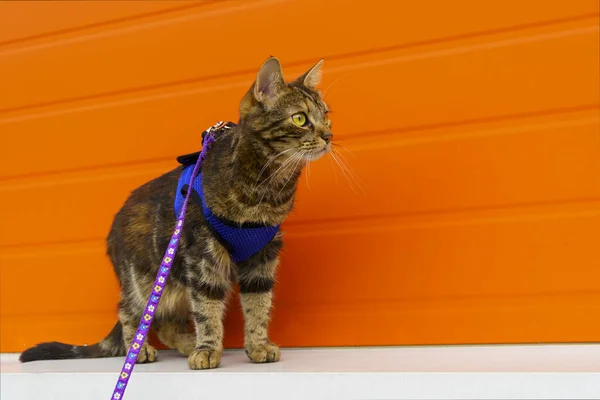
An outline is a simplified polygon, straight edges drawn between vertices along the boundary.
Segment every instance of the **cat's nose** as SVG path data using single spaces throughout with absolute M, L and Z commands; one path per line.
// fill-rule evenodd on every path
M 332 139 L 333 138 L 333 134 L 330 132 L 325 132 L 321 134 L 321 138 L 327 143 L 329 143 Z

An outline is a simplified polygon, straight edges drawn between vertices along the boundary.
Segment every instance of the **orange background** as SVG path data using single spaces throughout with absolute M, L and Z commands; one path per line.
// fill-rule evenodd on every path
M 544 0 L 299 1 L 260 0 L 214 2 L 1 2 L 0 7 L 0 204 L 1 351 L 17 351 L 44 340 L 89 344 L 102 338 L 116 321 L 117 283 L 103 246 L 113 216 L 133 188 L 175 166 L 176 155 L 198 150 L 201 130 L 221 119 L 237 120 L 237 106 L 260 64 L 271 54 L 280 57 L 289 80 L 325 56 L 323 90 L 331 107 L 335 138 L 355 155 L 346 157 L 362 180 L 363 193 L 355 194 L 327 159 L 311 164 L 310 189 L 303 178 L 294 215 L 285 223 L 288 234 L 276 295 L 272 337 L 284 346 L 327 345 L 365 345 L 600 341 L 600 137 L 599 28 L 597 0 L 548 1 Z M 243 336 L 238 300 L 231 301 L 225 338 L 228 346 L 239 346 Z

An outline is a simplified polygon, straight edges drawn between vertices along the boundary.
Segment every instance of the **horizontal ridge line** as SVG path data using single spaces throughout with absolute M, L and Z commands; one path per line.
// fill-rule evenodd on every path
M 173 161 L 173 169 L 179 165 L 176 161 L 176 156 L 166 156 L 164 157 L 160 157 L 133 161 L 128 161 L 88 166 L 69 169 L 46 171 L 12 176 L 0 177 L 0 193 L 3 189 L 2 185 L 7 182 L 10 183 L 17 180 L 50 177 L 58 177 L 64 175 L 68 175 L 86 172 L 90 172 L 108 170 L 116 168 L 132 166 L 147 166 L 152 167 L 164 162 Z
M 570 290 L 566 291 L 556 291 L 536 293 L 532 292 L 514 294 L 512 293 L 480 294 L 471 294 L 467 295 L 461 294 L 449 294 L 441 295 L 388 298 L 369 299 L 369 305 L 377 305 L 393 303 L 420 303 L 424 305 L 440 303 L 440 305 L 447 304 L 444 302 L 455 302 L 462 303 L 476 300 L 517 301 L 526 299 L 567 298 L 579 297 L 590 298 L 600 297 L 600 291 L 584 290 Z M 325 306 L 318 302 L 303 299 L 303 302 L 288 301 L 280 298 L 277 305 L 289 308 L 303 307 L 302 313 L 310 312 L 307 306 L 316 307 L 321 307 L 325 310 L 333 306 L 348 305 L 353 304 L 362 306 L 364 303 L 364 299 L 351 299 L 343 301 L 336 300 L 328 301 Z M 63 316 L 92 314 L 105 315 L 114 315 L 116 323 L 117 313 L 116 309 L 112 308 L 104 310 L 100 309 L 85 311 L 80 311 L 72 310 L 64 312 L 63 311 L 52 313 L 49 315 L 59 315 Z M 1 314 L 2 318 L 7 317 L 18 318 L 40 316 L 49 316 L 48 313 L 26 312 Z
M 442 122 L 438 123 L 417 125 L 373 131 L 355 132 L 348 134 L 340 140 L 349 141 L 363 138 L 367 136 L 371 137 L 376 136 L 387 136 L 391 134 L 404 134 L 423 131 L 434 131 L 452 128 L 465 127 L 482 124 L 489 124 L 508 121 L 516 121 L 530 118 L 554 116 L 566 115 L 580 112 L 591 111 L 600 109 L 600 103 L 595 103 L 569 107 L 555 108 L 534 111 L 530 112 L 510 114 L 503 114 L 478 118 Z M 555 125 L 550 122 L 549 125 Z
M 528 113 L 500 115 L 474 119 L 442 122 L 434 124 L 419 125 L 374 131 L 356 132 L 351 133 L 337 140 L 338 143 L 352 142 L 365 137 L 384 136 L 395 134 L 405 134 L 432 130 L 439 131 L 452 128 L 469 127 L 476 125 L 489 124 L 508 121 L 517 121 L 529 118 L 542 117 L 555 115 L 560 116 L 600 109 L 600 104 L 591 104 L 580 106 L 541 110 Z M 58 177 L 86 172 L 91 172 L 109 170 L 115 168 L 131 166 L 147 166 L 151 167 L 164 162 L 173 161 L 173 169 L 178 165 L 175 161 L 176 155 L 167 156 L 133 161 L 127 161 L 59 170 L 55 170 L 0 177 L 0 192 L 4 189 L 2 184 L 13 183 L 18 180 L 38 178 Z M 574 120 L 564 120 L 563 124 Z M 557 125 L 558 123 L 548 123 L 548 125 Z M 522 124 L 518 126 L 530 126 Z
M 0 52 L 2 47 L 11 46 L 17 44 L 63 35 L 116 24 L 125 22 L 138 20 L 150 17 L 173 13 L 190 9 L 201 7 L 216 3 L 218 2 L 214 0 L 203 0 L 205 1 L 159 10 L 146 12 L 138 14 L 101 21 L 100 22 L 90 23 L 73 27 L 56 30 L 28 36 L 25 36 L 0 42 Z
M 306 226 L 310 225 L 340 222 L 355 222 L 368 220 L 372 219 L 376 220 L 381 219 L 395 219 L 408 217 L 413 218 L 438 216 L 443 217 L 450 217 L 464 215 L 474 214 L 491 211 L 504 212 L 511 210 L 524 211 L 537 207 L 568 206 L 580 206 L 597 203 L 600 207 L 600 197 L 587 197 L 558 200 L 553 200 L 534 202 L 518 202 L 505 204 L 450 208 L 400 213 L 396 213 L 385 215 L 359 215 L 335 219 L 336 218 L 326 218 L 318 220 L 299 221 L 290 223 L 286 223 L 286 227 Z M 540 214 L 549 214 L 546 212 L 540 212 Z
M 326 218 L 314 220 L 284 222 L 284 229 L 297 227 L 301 229 L 305 227 L 342 222 L 353 222 L 373 220 L 375 221 L 404 218 L 411 218 L 416 219 L 424 217 L 430 219 L 429 223 L 434 223 L 442 218 L 461 217 L 474 216 L 483 212 L 495 212 L 499 214 L 514 210 L 516 215 L 530 215 L 532 209 L 539 208 L 535 214 L 548 216 L 564 214 L 553 210 L 542 210 L 538 207 L 584 207 L 590 205 L 597 209 L 600 216 L 600 197 L 587 197 L 585 198 L 578 198 L 533 202 L 512 203 L 499 205 L 490 205 L 409 212 L 380 215 L 362 215 L 339 218 Z M 25 250 L 34 248 L 47 251 L 57 247 L 74 245 L 87 246 L 94 246 L 103 245 L 106 239 L 102 238 L 90 238 L 41 243 L 27 243 L 8 245 L 0 244 L 0 250 Z M 305 232 L 288 232 L 287 237 Z M 1 254 L 0 259 L 5 258 L 7 254 Z M 407 222 L 407 226 L 415 222 Z
M 62 38 L 53 42 L 36 44 L 32 44 L 21 48 L 4 50 L 0 49 L 0 58 L 10 55 L 29 52 L 43 48 L 56 47 L 65 44 L 85 42 L 93 39 L 111 36 L 116 36 L 124 32 L 137 31 L 147 29 L 151 27 L 161 26 L 173 24 L 179 22 L 203 18 L 209 13 L 209 16 L 218 15 L 225 13 L 244 10 L 258 6 L 262 6 L 265 3 L 272 3 L 284 1 L 285 0 L 255 0 L 253 5 L 235 5 L 227 8 L 212 10 L 202 13 L 195 13 L 191 15 L 177 16 L 161 20 L 149 21 L 125 27 L 117 27 L 113 29 L 102 32 L 87 33 L 83 35 L 69 38 Z M 219 3 L 217 0 L 212 3 L 207 3 L 203 5 L 209 5 L 215 3 Z M 232 4 L 232 2 L 220 2 L 225 3 Z M 198 7 L 203 4 L 199 4 Z

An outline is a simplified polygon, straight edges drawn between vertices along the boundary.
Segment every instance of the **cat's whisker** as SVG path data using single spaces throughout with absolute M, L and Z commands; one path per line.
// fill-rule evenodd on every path
M 284 173 L 287 168 L 294 164 L 297 159 L 302 157 L 302 153 L 298 151 L 298 152 L 293 154 L 288 160 L 282 164 L 279 169 L 263 182 L 260 184 L 265 183 L 265 187 L 263 188 L 261 196 L 257 205 L 257 208 L 261 204 L 265 196 L 269 190 L 270 183 L 275 181 L 279 175 Z
M 298 152 L 296 153 L 295 153 L 282 163 L 278 169 L 273 173 L 267 177 L 264 181 L 258 183 L 255 187 L 256 188 L 261 185 L 274 179 L 280 172 L 283 169 L 288 165 L 294 161 L 296 157 L 301 153 Z
M 277 176 L 285 171 L 288 167 L 292 165 L 292 164 L 297 165 L 296 161 L 302 159 L 305 154 L 301 151 L 297 151 L 280 166 L 277 171 L 270 175 L 265 181 L 261 182 L 259 186 L 266 183 L 266 185 L 262 192 L 262 194 L 257 205 L 257 208 L 261 204 L 263 200 L 265 195 L 269 190 L 269 184 L 274 181 Z
M 288 152 L 293 150 L 295 149 L 291 148 L 281 152 L 270 158 L 266 164 L 263 167 L 259 173 L 259 174 L 256 180 L 259 182 L 260 178 L 264 172 L 268 167 L 271 164 L 279 157 Z
M 344 146 L 338 143 L 331 143 L 334 145 L 339 147 L 345 151 L 351 156 L 356 159 L 358 158 L 348 149 Z
M 329 163 L 332 169 L 334 176 L 334 180 L 337 185 L 338 182 L 338 178 L 337 174 L 333 160 L 333 158 L 331 154 L 331 152 L 329 152 L 329 158 L 328 156 Z
M 336 152 L 343 164 L 347 168 L 348 172 L 352 174 L 355 178 L 358 183 L 364 184 L 363 180 L 360 177 L 354 170 L 344 156 L 344 155 L 339 152 Z
M 297 169 L 300 163 L 304 160 L 306 155 L 306 151 L 304 150 L 305 151 L 301 151 L 301 158 L 300 156 L 294 165 L 294 166 L 291 170 L 289 175 L 287 179 L 278 192 L 276 198 L 279 199 L 280 195 L 285 187 L 286 187 L 292 176 L 293 176 Z
M 348 164 L 341 153 L 332 150 L 332 155 L 334 155 L 334 158 L 337 162 L 349 183 L 352 187 L 357 189 L 364 194 L 366 194 L 362 186 L 362 182 L 357 175 Z
M 342 174 L 348 183 L 350 187 L 355 194 L 359 193 L 356 191 L 354 183 L 349 179 L 346 172 L 343 167 L 342 167 L 337 155 L 332 151 L 331 154 L 332 158 L 341 170 Z
M 364 189 L 364 182 L 360 177 L 354 170 L 347 161 L 344 157 L 343 155 L 338 152 L 337 154 L 341 162 L 341 163 L 346 169 L 350 178 L 353 179 L 357 187 L 362 193 L 366 195 L 366 193 Z
M 310 164 L 313 151 L 314 150 L 310 150 L 308 153 L 307 161 L 306 166 L 306 172 L 305 177 L 306 175 L 306 180 L 307 188 L 310 190 L 308 191 L 312 191 L 310 187 L 309 181 L 310 171 Z
M 325 90 L 323 94 L 323 96 L 324 100 L 329 90 L 336 84 L 341 80 L 351 74 L 354 71 L 350 71 L 334 80 Z
M 257 181 L 252 188 L 252 192 L 253 192 L 260 186 L 267 183 L 278 175 L 281 170 L 285 168 L 288 164 L 292 162 L 297 153 L 294 153 L 280 165 L 278 169 L 262 181 Z M 292 150 L 296 150 L 294 149 L 289 149 Z
M 284 175 L 285 172 L 290 169 L 293 171 L 297 165 L 297 161 L 302 159 L 304 157 L 304 153 L 302 151 L 298 151 L 291 159 L 287 164 L 287 165 L 271 178 L 271 181 L 274 181 L 276 177 L 280 175 Z

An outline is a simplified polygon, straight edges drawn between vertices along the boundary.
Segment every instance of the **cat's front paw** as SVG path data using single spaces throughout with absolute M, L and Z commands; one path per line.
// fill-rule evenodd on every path
M 211 369 L 219 367 L 221 362 L 222 351 L 209 350 L 201 349 L 196 349 L 191 352 L 188 358 L 188 364 L 190 369 L 194 370 L 207 369 Z
M 151 363 L 157 361 L 158 357 L 158 351 L 153 347 L 147 344 L 144 344 L 141 349 L 138 356 L 137 361 L 137 363 Z
M 246 346 L 246 353 L 251 361 L 258 363 L 265 363 L 276 362 L 280 360 L 280 350 L 278 346 L 274 344 L 270 343 L 261 344 L 253 345 Z

